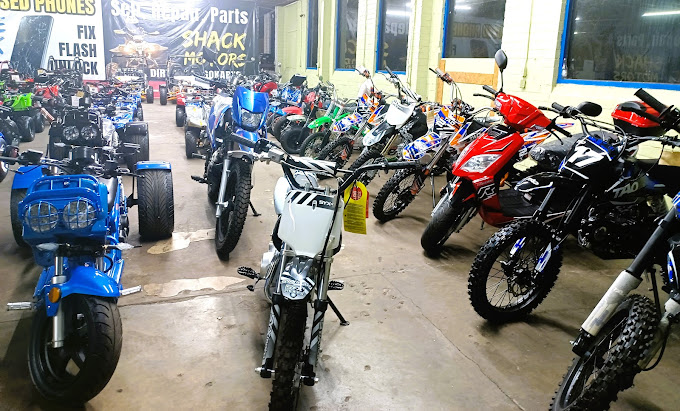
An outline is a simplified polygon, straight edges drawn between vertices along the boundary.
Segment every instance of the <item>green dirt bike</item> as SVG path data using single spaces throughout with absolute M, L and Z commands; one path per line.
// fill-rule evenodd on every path
M 324 116 L 318 118 L 311 122 L 307 127 L 311 130 L 320 130 L 311 134 L 305 139 L 300 147 L 299 155 L 305 157 L 309 157 L 313 158 L 317 157 L 323 147 L 339 135 L 332 132 L 333 126 L 338 122 L 348 117 L 356 108 L 356 103 L 350 99 L 337 99 L 334 90 L 332 100 Z

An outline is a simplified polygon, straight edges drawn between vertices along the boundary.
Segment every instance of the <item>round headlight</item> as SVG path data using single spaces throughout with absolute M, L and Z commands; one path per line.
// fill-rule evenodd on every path
M 37 202 L 30 206 L 25 216 L 25 223 L 34 231 L 40 233 L 48 232 L 56 227 L 58 220 L 58 211 L 52 204 L 45 202 Z
M 98 132 L 94 127 L 90 126 L 85 126 L 80 130 L 80 134 L 84 139 L 89 141 L 92 140 L 98 136 Z
M 73 230 L 86 228 L 93 224 L 96 218 L 95 213 L 95 208 L 89 201 L 80 199 L 82 200 L 73 201 L 67 204 L 63 211 L 63 220 L 67 228 Z
M 80 135 L 78 130 L 76 126 L 69 126 L 64 128 L 63 132 L 63 136 L 64 140 L 69 141 L 74 141 L 78 139 Z

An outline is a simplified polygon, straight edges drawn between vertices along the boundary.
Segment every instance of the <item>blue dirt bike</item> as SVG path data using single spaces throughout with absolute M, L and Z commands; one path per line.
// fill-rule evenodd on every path
M 223 260 L 228 260 L 230 253 L 238 243 L 246 218 L 249 205 L 253 210 L 254 215 L 258 215 L 250 201 L 252 165 L 255 160 L 253 150 L 246 146 L 234 143 L 231 138 L 233 134 L 254 141 L 266 137 L 265 121 L 269 106 L 268 93 L 254 92 L 239 85 L 231 96 L 223 92 L 216 95 L 209 113 L 206 131 L 210 144 L 208 156 L 194 155 L 200 157 L 205 157 L 204 177 L 192 176 L 195 181 L 208 184 L 208 196 L 211 203 L 216 203 L 216 222 L 215 247 L 218 257 Z M 220 89 L 229 89 L 228 85 L 219 81 L 195 76 Z
M 43 157 L 41 152 L 29 150 L 15 158 L 0 157 L 1 161 L 21 164 L 14 179 L 13 190 L 27 190 L 25 197 L 18 205 L 19 217 L 23 225 L 23 241 L 31 246 L 36 263 L 43 267 L 31 301 L 8 303 L 8 310 L 35 309 L 28 351 L 29 372 L 35 387 L 48 400 L 66 405 L 82 404 L 97 395 L 107 384 L 117 366 L 122 344 L 122 325 L 116 302 L 120 296 L 139 291 L 140 287 L 124 290 L 121 285 L 124 263 L 121 252 L 133 247 L 125 242 L 129 231 L 128 206 L 139 204 L 139 230 L 143 239 L 156 239 L 170 236 L 174 226 L 173 190 L 170 164 L 161 162 L 139 162 L 133 175 L 127 168 L 119 168 L 115 153 L 107 153 L 105 148 L 80 146 L 71 148 L 68 160 L 56 160 Z M 124 196 L 123 175 L 132 175 L 137 184 L 138 198 Z

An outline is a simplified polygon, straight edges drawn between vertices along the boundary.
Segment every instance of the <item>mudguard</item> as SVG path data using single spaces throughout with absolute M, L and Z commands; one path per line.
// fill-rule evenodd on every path
M 46 285 L 42 290 L 36 290 L 36 297 L 43 292 L 45 297 L 53 287 L 57 287 L 61 289 L 61 299 L 56 303 L 51 303 L 48 298 L 44 298 L 48 317 L 56 315 L 59 304 L 64 298 L 72 294 L 79 294 L 115 298 L 120 297 L 120 285 L 112 278 L 98 270 L 92 266 L 78 266 L 70 270 L 70 275 L 69 280 L 64 283 L 54 285 L 50 284 Z M 122 260 L 118 267 L 112 269 L 122 270 Z M 48 275 L 47 270 L 43 270 L 43 275 Z M 50 271 L 54 269 L 54 267 L 50 267 Z M 44 283 L 39 280 L 39 284 Z
M 297 115 L 289 115 L 285 118 L 290 122 L 297 122 L 295 121 L 305 122 L 307 119 L 308 118 L 304 115 L 299 115 L 295 114 Z
M 313 121 L 309 123 L 308 128 L 313 129 L 318 128 L 326 124 L 333 122 L 333 121 L 334 120 L 327 116 L 323 116 L 323 117 L 318 118 Z
M 43 166 L 23 166 L 19 167 L 14 177 L 12 185 L 12 190 L 17 189 L 28 189 L 36 179 L 42 177 L 42 170 Z
M 171 170 L 171 165 L 169 162 L 153 161 L 141 161 L 136 163 L 137 170 L 149 170 L 153 169 L 162 170 Z
M 126 135 L 131 134 L 139 135 L 140 134 L 147 134 L 148 132 L 148 123 L 139 121 L 135 121 L 137 122 L 130 122 L 125 125 L 125 133 Z
M 288 106 L 278 110 L 280 111 L 284 114 L 289 114 L 298 115 L 302 114 L 302 109 L 301 107 L 293 106 Z

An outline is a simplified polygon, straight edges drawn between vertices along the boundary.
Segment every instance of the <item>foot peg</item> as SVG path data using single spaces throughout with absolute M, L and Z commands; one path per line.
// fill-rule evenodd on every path
M 127 288 L 120 291 L 121 296 L 124 296 L 140 292 L 142 291 L 142 287 L 143 286 L 139 285 L 138 286 Z
M 258 279 L 260 278 L 256 271 L 255 270 L 249 267 L 242 266 L 237 269 L 237 273 L 240 275 L 253 279 Z
M 11 303 L 7 303 L 7 311 L 18 310 L 31 310 L 35 309 L 35 303 L 31 302 L 9 302 Z
M 206 158 L 206 156 L 198 153 L 192 153 L 191 157 L 193 158 L 197 158 L 205 160 Z
M 344 282 L 336 280 L 331 280 L 329 283 L 328 288 L 329 292 L 331 290 L 337 290 L 337 291 L 345 289 L 344 288 Z
M 204 178 L 199 176 L 193 175 L 192 174 L 191 179 L 200 183 L 207 183 L 207 180 Z

